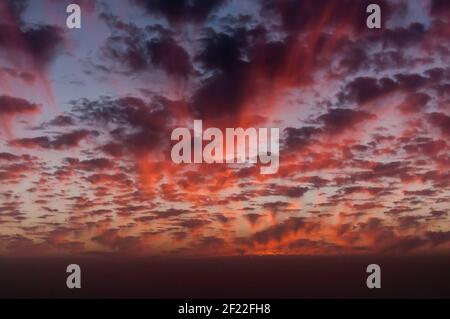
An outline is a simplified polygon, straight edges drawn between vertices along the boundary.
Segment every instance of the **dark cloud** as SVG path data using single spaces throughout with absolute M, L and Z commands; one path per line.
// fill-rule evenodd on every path
M 422 93 L 414 93 L 412 94 L 407 96 L 403 102 L 399 106 L 399 108 L 402 112 L 407 114 L 412 113 L 417 113 L 422 112 L 427 104 L 431 99 L 431 98 L 428 94 Z
M 0 17 L 9 17 L 14 21 L 22 22 L 21 21 L 22 15 L 26 10 L 27 9 L 29 4 L 29 0 L 7 0 L 1 5 L 0 6 Z M 8 21 L 9 19 L 5 20 Z
M 86 124 L 96 127 L 100 124 L 104 129 L 114 127 L 108 133 L 112 140 L 102 147 L 105 153 L 115 156 L 119 156 L 125 151 L 129 151 L 137 154 L 141 154 L 168 146 L 171 126 L 172 122 L 176 121 L 177 114 L 183 104 L 177 101 L 173 101 L 160 97 L 156 97 L 148 102 L 140 97 L 129 96 L 124 98 L 114 99 L 107 97 L 96 100 L 91 100 L 83 99 L 73 102 L 74 106 L 73 111 L 77 119 Z
M 448 217 L 448 213 L 445 211 L 438 211 L 434 210 L 430 212 L 430 214 L 432 217 L 433 218 L 446 218 L 447 215 Z
M 373 67 L 376 72 L 402 67 L 409 64 L 410 66 L 414 62 L 409 60 L 405 56 L 403 52 L 399 51 L 389 50 L 389 51 L 385 50 L 374 54 L 371 61 L 366 63 Z
M 56 117 L 50 121 L 48 123 L 49 126 L 70 126 L 75 124 L 74 120 L 71 116 L 65 115 L 61 115 Z
M 395 239 L 391 241 L 386 243 L 382 250 L 389 253 L 406 253 L 426 246 L 428 242 L 427 240 L 419 236 L 402 236 Z
M 399 227 L 405 229 L 414 228 L 418 228 L 422 223 L 423 216 L 399 216 L 397 219 Z
M 195 118 L 204 119 L 220 119 L 225 120 L 228 118 L 235 119 L 237 116 L 243 104 L 252 93 L 247 90 L 246 79 L 247 73 L 243 70 L 237 70 L 233 73 L 219 73 L 214 75 L 207 79 L 204 83 L 194 94 L 192 100 L 192 112 Z
M 136 221 L 148 222 L 148 221 L 160 219 L 168 219 L 173 217 L 177 217 L 183 215 L 191 213 L 191 211 L 187 210 L 171 208 L 163 211 L 152 211 L 152 215 L 140 217 L 135 218 Z
M 193 218 L 189 219 L 186 219 L 179 222 L 178 225 L 182 227 L 194 230 L 197 229 L 201 228 L 210 223 L 210 221 L 202 219 L 198 219 Z
M 382 187 L 372 187 L 354 186 L 348 186 L 350 187 L 341 188 L 338 192 L 347 195 L 355 193 L 366 193 L 370 194 L 374 196 L 376 195 L 378 196 L 382 195 L 382 193 L 386 191 L 386 189 Z
M 62 43 L 63 39 L 63 32 L 61 28 L 56 26 L 44 25 L 39 25 L 32 28 L 26 29 L 24 36 L 27 46 L 37 65 L 46 64 L 50 62 L 56 54 Z
M 11 145 L 16 147 L 33 148 L 55 149 L 59 150 L 62 149 L 66 149 L 78 146 L 81 141 L 86 138 L 90 136 L 94 136 L 98 134 L 98 133 L 94 131 L 82 130 L 76 130 L 72 132 L 60 134 L 53 138 L 46 136 L 37 137 L 33 138 L 24 138 L 12 140 L 8 143 Z
M 262 26 L 250 27 L 242 26 L 231 31 L 219 32 L 207 29 L 201 40 L 202 46 L 201 50 L 196 56 L 195 60 L 202 68 L 203 72 L 206 76 L 192 96 L 191 101 L 192 112 L 196 117 L 215 120 L 236 120 L 245 109 L 246 105 L 255 102 L 267 95 L 280 82 L 289 87 L 301 86 L 311 82 L 311 69 L 315 64 L 315 59 L 308 54 L 308 49 L 292 38 L 288 38 L 283 41 L 269 41 L 266 36 L 267 30 Z M 312 57 L 311 63 L 304 64 L 306 60 L 310 61 Z
M 20 157 L 10 153 L 1 152 L 3 153 L 0 153 L 0 160 L 14 161 L 19 159 Z
M 122 173 L 113 174 L 97 173 L 93 174 L 86 178 L 87 181 L 92 184 L 97 185 L 116 185 L 120 187 L 123 187 L 132 185 L 133 183 L 126 174 Z M 128 213 L 128 215 L 130 210 L 129 208 L 126 209 Z
M 29 72 L 25 71 L 19 71 L 13 68 L 5 67 L 1 67 L 0 70 L 0 76 L 3 73 L 15 78 L 21 79 L 23 81 L 28 84 L 32 84 L 34 83 L 36 78 L 35 75 Z
M 149 14 L 156 15 L 160 15 L 166 18 L 171 23 L 177 23 L 193 21 L 194 22 L 201 22 L 207 18 L 213 11 L 221 6 L 226 0 L 212 0 L 208 1 L 198 0 L 176 0 L 172 1 L 158 0 L 132 0 L 132 2 L 146 9 Z
M 359 77 L 346 84 L 344 92 L 340 92 L 339 99 L 341 103 L 347 103 L 353 101 L 359 104 L 363 104 L 364 103 L 385 95 L 392 92 L 398 88 L 398 84 L 393 80 L 389 78 L 382 78 L 378 80 L 374 78 L 368 77 Z
M 154 39 L 147 43 L 147 47 L 149 51 L 151 58 L 152 64 L 166 71 L 167 74 L 171 75 L 187 77 L 192 71 L 192 67 L 189 56 L 185 49 L 175 42 L 173 38 L 168 37 L 164 37 L 159 39 Z
M 380 79 L 369 77 L 358 77 L 347 83 L 342 91 L 337 96 L 340 103 L 343 104 L 354 102 L 358 104 L 363 104 L 379 98 L 381 98 L 391 93 L 400 91 L 407 92 L 411 92 L 411 98 L 404 103 L 411 102 L 409 106 L 403 106 L 402 109 L 406 112 L 415 110 L 426 104 L 430 98 L 426 93 L 417 92 L 418 89 L 425 88 L 432 81 L 440 81 L 438 80 L 444 76 L 438 69 L 433 70 L 428 70 L 427 73 L 428 77 L 414 73 L 401 73 L 395 74 L 393 78 L 384 77 Z
M 324 123 L 324 129 L 327 133 L 331 134 L 340 133 L 357 125 L 369 120 L 375 119 L 377 117 L 370 113 L 364 111 L 350 110 L 352 109 L 334 108 L 336 109 L 331 109 L 326 113 L 318 117 L 316 121 Z
M 49 144 L 51 148 L 60 149 L 65 148 L 69 148 L 77 146 L 80 142 L 82 140 L 90 136 L 95 136 L 98 134 L 96 131 L 80 130 L 75 130 L 75 131 L 68 133 L 61 134 L 55 137 Z
M 269 184 L 267 188 L 262 192 L 261 191 L 261 195 L 266 196 L 284 196 L 292 198 L 302 197 L 309 189 L 310 188 L 298 186 L 277 185 L 273 184 Z
M 108 15 L 103 13 L 100 16 L 112 30 L 112 34 L 107 39 L 105 44 L 101 49 L 101 55 L 111 61 L 116 63 L 115 66 L 104 66 L 105 70 L 110 70 L 115 67 L 129 74 L 131 73 L 148 71 L 152 67 L 162 69 L 169 75 L 186 78 L 193 70 L 189 55 L 185 49 L 173 38 L 173 34 L 163 29 L 156 29 L 156 36 L 152 28 L 143 29 L 131 24 L 124 23 L 116 16 Z
M 369 57 L 365 50 L 365 49 L 358 47 L 352 46 L 351 48 L 340 61 L 340 66 L 348 70 L 348 72 L 354 72 L 359 70 L 368 68 L 369 64 Z
M 303 0 L 297 1 L 277 1 L 265 0 L 261 2 L 263 15 L 270 15 L 275 14 L 280 16 L 282 26 L 287 32 L 297 33 L 311 31 L 321 25 L 322 29 L 326 27 L 347 27 L 359 32 L 364 31 L 366 18 L 367 18 L 366 11 L 367 6 L 372 2 L 368 1 L 362 1 L 338 0 L 326 1 L 328 2 Z M 381 6 L 383 14 L 383 25 L 391 14 L 394 6 L 386 1 L 379 1 L 376 3 Z
M 424 25 L 416 22 L 417 23 L 413 23 L 408 27 L 400 27 L 393 29 L 386 29 L 378 39 L 384 46 L 402 48 L 421 42 L 424 38 L 426 34 L 426 30 Z
M 250 213 L 243 216 L 253 225 L 257 224 L 257 223 L 264 215 L 259 214 L 255 213 Z
M 243 105 L 255 92 L 248 84 L 249 77 L 250 63 L 243 60 L 243 51 L 247 50 L 247 40 L 245 31 L 236 32 L 232 34 L 217 33 L 209 29 L 202 39 L 202 49 L 194 60 L 201 65 L 207 74 L 210 74 L 201 84 L 199 88 L 193 93 L 191 100 L 192 111 L 195 117 L 206 119 L 234 118 L 238 115 Z
M 417 138 L 413 142 L 408 144 L 402 147 L 408 152 L 411 153 L 417 153 L 432 157 L 445 150 L 448 144 L 443 140 L 435 140 L 426 138 L 422 139 Z
M 396 162 L 381 163 L 377 163 L 372 169 L 375 174 L 378 174 L 382 176 L 395 176 L 395 175 L 404 173 L 407 169 L 407 168 L 403 162 L 395 161 Z
M 306 238 L 302 238 L 289 243 L 289 248 L 294 250 L 300 248 L 304 249 L 308 249 L 312 248 L 317 249 L 322 252 L 322 251 L 326 251 L 328 250 L 336 252 L 338 250 L 342 249 L 343 247 L 333 243 L 322 240 L 311 240 Z
M 299 217 L 291 217 L 283 222 L 258 232 L 253 235 L 251 239 L 255 242 L 261 244 L 266 244 L 272 241 L 276 241 L 280 242 L 284 237 L 288 235 L 296 232 L 302 229 L 308 225 L 303 218 Z
M 309 126 L 299 128 L 289 127 L 284 129 L 284 138 L 283 143 L 286 150 L 293 149 L 297 149 L 306 146 L 310 143 L 312 137 L 322 132 L 322 129 L 320 128 Z
M 60 27 L 48 25 L 36 25 L 19 28 L 13 25 L 0 25 L 0 48 L 20 52 L 30 56 L 36 67 L 40 68 L 47 65 L 55 57 L 62 47 L 63 39 L 63 32 Z
M 140 241 L 139 238 L 132 236 L 125 236 L 121 235 L 119 229 L 107 229 L 100 234 L 91 238 L 95 242 L 99 243 L 107 247 L 110 247 L 115 250 L 120 251 L 138 250 Z
M 425 73 L 428 77 L 429 80 L 434 83 L 435 82 L 440 82 L 446 80 L 450 80 L 450 69 L 447 68 L 447 69 L 436 67 L 437 68 L 432 68 L 425 71 Z
M 435 127 L 436 127 L 441 130 L 442 134 L 448 136 L 450 135 L 450 116 L 444 115 L 446 114 L 434 112 L 427 115 L 427 119 L 429 123 Z
M 39 167 L 31 160 L 24 160 L 26 161 L 15 162 L 0 166 L 0 180 L 5 181 L 9 183 L 16 183 L 20 181 L 33 171 Z
M 424 235 L 431 241 L 433 245 L 440 245 L 446 243 L 450 241 L 450 231 L 429 231 Z
M 225 244 L 225 240 L 222 238 L 215 236 L 207 236 L 200 238 L 194 245 L 194 247 L 202 249 L 215 249 L 222 248 Z
M 395 77 L 397 81 L 400 88 L 408 90 L 414 90 L 419 88 L 426 84 L 428 79 L 425 77 L 421 75 L 417 74 L 396 74 Z
M 127 72 L 141 72 L 146 70 L 150 65 L 149 57 L 148 57 L 146 45 L 146 36 L 143 31 L 134 26 L 129 26 L 128 28 L 124 28 L 119 29 L 120 32 L 124 29 L 124 32 L 119 34 L 114 33 L 108 37 L 100 51 L 102 56 L 116 63 L 121 70 L 123 69 Z M 109 66 L 103 66 L 108 71 L 113 67 Z M 117 29 L 116 25 L 113 26 Z
M 431 14 L 440 16 L 440 15 L 448 17 L 450 13 L 450 5 L 448 1 L 444 0 L 431 0 L 430 11 Z
M 290 205 L 288 202 L 281 201 L 277 201 L 275 202 L 271 202 L 263 203 L 261 208 L 269 210 L 274 213 L 282 212 L 283 211 L 287 209 Z
M 101 149 L 103 152 L 109 155 L 116 157 L 120 157 L 123 155 L 125 147 L 122 145 L 118 143 L 111 142 L 102 146 Z
M 115 165 L 114 161 L 111 160 L 106 158 L 97 158 L 85 160 L 81 160 L 81 161 L 77 158 L 65 158 L 64 161 L 66 163 L 70 166 L 70 168 L 82 170 L 87 171 L 94 171 L 110 169 L 114 167 Z
M 424 189 L 413 191 L 403 191 L 404 194 L 410 196 L 432 196 L 437 194 L 437 192 L 435 189 L 427 188 L 428 189 Z
M 395 216 L 407 213 L 411 213 L 412 212 L 417 211 L 417 208 L 410 207 L 406 206 L 399 206 L 391 208 L 383 213 L 387 214 L 385 215 L 391 215 Z
M 20 114 L 34 113 L 39 110 L 39 106 L 24 99 L 4 95 L 0 95 L 0 115 L 6 116 L 10 116 Z
M 221 70 L 224 72 L 234 72 L 236 69 L 244 67 L 243 52 L 247 45 L 248 45 L 245 33 L 241 29 L 240 32 L 235 31 L 232 35 L 224 33 L 217 33 L 209 29 L 209 31 L 202 40 L 203 49 L 195 59 L 205 68 L 209 70 Z

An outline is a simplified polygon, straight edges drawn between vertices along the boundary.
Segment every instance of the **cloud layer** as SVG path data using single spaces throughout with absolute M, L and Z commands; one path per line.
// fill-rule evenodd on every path
M 344 1 L 207 1 L 143 1 L 79 2 L 86 15 L 81 31 L 69 31 L 59 24 L 65 17 L 64 2 L 41 1 L 47 10 L 34 10 L 35 3 L 9 0 L 0 5 L 0 206 L 0 253 L 21 255 L 73 252 L 161 255 L 326 254 L 410 253 L 448 250 L 450 246 L 449 204 L 450 200 L 450 96 L 450 31 L 449 8 L 445 1 L 379 1 L 383 11 L 383 28 L 377 31 L 365 28 L 366 2 Z M 260 175 L 258 165 L 197 164 L 175 165 L 170 158 L 170 133 L 175 127 L 191 125 L 194 119 L 202 119 L 205 127 L 279 127 L 282 133 L 279 172 L 274 175 Z

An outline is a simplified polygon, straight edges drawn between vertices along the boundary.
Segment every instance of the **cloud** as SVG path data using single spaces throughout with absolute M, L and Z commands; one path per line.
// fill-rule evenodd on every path
M 97 158 L 85 160 L 80 161 L 78 158 L 66 158 L 64 161 L 73 169 L 78 169 L 86 171 L 92 171 L 105 170 L 112 169 L 115 165 L 114 161 L 111 160 L 107 158 Z
M 431 99 L 431 98 L 428 94 L 422 93 L 414 93 L 406 97 L 402 104 L 399 105 L 399 108 L 402 112 L 407 114 L 412 113 L 417 113 L 422 112 L 425 108 L 427 104 Z
M 426 231 L 426 236 L 433 244 L 434 245 L 439 245 L 447 243 L 450 241 L 450 232 L 448 231 L 428 231 L 427 233 Z
M 27 84 L 32 84 L 34 83 L 36 78 L 35 75 L 29 72 L 25 71 L 22 72 L 12 68 L 7 67 L 4 67 L 0 68 L 0 75 L 5 74 L 9 75 L 11 77 L 20 79 L 26 83 Z
M 379 40 L 386 47 L 392 46 L 400 48 L 409 46 L 421 42 L 426 34 L 426 30 L 424 25 L 420 23 L 413 23 L 406 27 L 400 27 L 393 29 L 386 29 L 382 34 Z
M 16 21 L 20 21 L 22 18 L 23 13 L 26 11 L 29 5 L 29 0 L 6 0 L 5 3 L 0 6 L 0 16 L 4 17 L 8 17 L 8 16 L 12 17 L 12 20 Z
M 146 9 L 149 14 L 156 15 L 160 15 L 166 18 L 171 23 L 191 22 L 200 22 L 208 17 L 213 11 L 221 6 L 226 1 L 222 0 L 213 0 L 209 1 L 195 0 L 180 0 L 167 2 L 163 0 L 132 0 L 132 2 Z
M 450 135 L 450 116 L 448 116 L 442 113 L 434 112 L 433 113 L 427 114 L 426 118 L 430 124 L 439 129 L 443 135 L 448 136 Z
M 359 32 L 363 31 L 365 26 L 362 22 L 366 20 L 366 9 L 370 1 L 360 1 L 356 3 L 350 0 L 339 1 L 335 0 L 326 2 L 294 1 L 275 1 L 266 0 L 262 1 L 262 13 L 266 15 L 275 13 L 280 16 L 282 26 L 286 31 L 294 33 L 316 31 L 319 26 L 325 27 L 334 27 L 349 28 Z M 386 1 L 380 1 L 376 4 L 380 5 L 385 16 L 382 18 L 384 23 L 391 14 L 395 6 L 391 3 Z
M 94 136 L 98 134 L 96 131 L 82 130 L 76 130 L 72 132 L 60 134 L 53 138 L 47 136 L 43 136 L 31 138 L 24 138 L 11 140 L 9 143 L 11 146 L 27 148 L 57 149 L 57 150 L 70 148 L 77 147 L 82 140 L 90 136 Z
M 24 99 L 5 95 L 0 95 L 0 116 L 11 116 L 21 114 L 31 114 L 39 112 L 39 106 Z
M 447 239 L 450 168 L 448 136 L 449 87 L 447 6 L 438 1 L 413 5 L 406 2 L 382 1 L 383 30 L 368 30 L 365 26 L 367 1 L 258 1 L 241 6 L 235 1 L 134 1 L 118 6 L 82 1 L 97 13 L 86 17 L 86 27 L 101 19 L 90 41 L 78 41 L 78 34 L 37 22 L 45 19 L 47 13 L 26 11 L 26 1 L 8 1 L 0 10 L 0 71 L 3 93 L 0 97 L 0 116 L 5 125 L 18 124 L 16 135 L 1 138 L 0 179 L 5 186 L 0 190 L 0 225 L 24 236 L 1 234 L 0 254 L 39 252 L 88 252 L 92 249 L 120 254 L 150 254 L 221 255 L 246 254 L 398 254 L 445 251 L 450 243 Z M 261 177 L 258 165 L 175 165 L 170 159 L 170 134 L 174 127 L 185 127 L 200 117 L 208 127 L 279 127 L 282 133 L 279 173 Z M 23 115 L 38 113 L 48 102 L 40 93 L 55 86 L 59 91 L 56 109 L 46 109 L 31 123 Z M 39 86 L 45 72 L 52 76 L 47 88 Z M 65 44 L 74 50 L 60 55 Z M 62 59 L 51 68 L 47 68 L 56 57 Z M 7 20 L 3 8 L 13 13 Z M 28 100 L 32 95 L 39 104 Z
M 139 97 L 131 96 L 115 99 L 108 97 L 97 100 L 80 99 L 79 101 L 74 101 L 74 106 L 73 111 L 77 119 L 83 123 L 96 127 L 99 123 L 104 130 L 108 127 L 115 127 L 105 133 L 109 135 L 111 140 L 102 147 L 105 153 L 117 156 L 124 154 L 125 151 L 136 155 L 144 155 L 157 150 L 166 149 L 169 144 L 169 139 L 164 138 L 170 135 L 170 130 L 172 121 L 176 121 L 178 109 L 183 105 L 175 101 L 169 100 L 165 98 L 157 97 L 150 101 L 147 101 Z
M 75 124 L 73 117 L 72 117 L 68 115 L 59 115 L 50 121 L 44 124 L 43 127 L 53 126 L 58 127 L 60 127 L 71 126 Z
M 119 17 L 103 13 L 99 16 L 105 21 L 112 31 L 112 33 L 106 40 L 100 51 L 101 58 L 105 58 L 114 64 L 103 66 L 103 70 L 112 71 L 116 69 L 120 70 L 128 74 L 147 71 L 153 68 L 165 71 L 167 75 L 186 80 L 189 75 L 193 72 L 193 67 L 189 55 L 182 45 L 175 40 L 172 33 L 160 28 L 140 28 L 133 24 L 128 24 L 121 21 Z
M 335 109 L 331 109 L 326 113 L 318 117 L 316 121 L 324 123 L 324 128 L 327 133 L 332 134 L 340 133 L 346 130 L 353 128 L 357 125 L 366 121 L 371 120 L 376 118 L 376 116 L 370 113 L 363 111 L 358 111 L 349 109 L 337 108 Z
M 63 32 L 60 27 L 48 25 L 39 25 L 23 27 L 19 29 L 13 25 L 0 25 L 0 49 L 10 50 L 10 51 L 22 53 L 30 57 L 35 66 L 40 68 L 49 64 L 59 51 L 63 42 Z
M 13 161 L 18 160 L 20 157 L 10 153 L 3 152 L 1 153 L 0 154 L 0 160 Z
M 430 11 L 431 14 L 434 15 L 446 17 L 448 17 L 448 13 L 450 13 L 450 6 L 448 2 L 449 1 L 441 0 L 431 0 Z
M 279 224 L 270 227 L 264 230 L 260 231 L 256 233 L 252 236 L 252 240 L 256 243 L 265 244 L 269 243 L 271 241 L 276 241 L 280 242 L 284 237 L 289 235 L 290 233 L 294 233 L 302 229 L 307 225 L 305 222 L 304 218 L 300 217 L 289 217 L 287 220 Z
M 355 102 L 361 104 L 383 96 L 387 94 L 392 92 L 398 88 L 398 84 L 390 78 L 385 78 L 377 79 L 369 77 L 359 77 L 346 84 L 344 92 L 340 94 L 339 98 L 342 103 Z
M 147 47 L 150 55 L 152 64 L 165 70 L 168 75 L 172 75 L 184 77 L 186 78 L 192 71 L 192 67 L 189 56 L 185 49 L 177 43 L 173 38 L 168 37 L 164 37 L 159 39 L 154 39 L 147 43 Z
M 192 213 L 191 211 L 187 210 L 170 208 L 164 211 L 152 211 L 152 215 L 140 217 L 135 218 L 136 221 L 140 221 L 144 222 L 159 219 L 167 219 L 180 216 L 183 215 Z
M 192 219 L 188 219 L 182 220 L 178 222 L 178 225 L 184 228 L 187 228 L 193 230 L 199 229 L 210 223 L 210 221 L 201 219 L 197 219 L 193 218 Z

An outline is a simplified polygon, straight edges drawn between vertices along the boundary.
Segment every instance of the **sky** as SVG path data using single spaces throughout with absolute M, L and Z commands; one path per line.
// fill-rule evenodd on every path
M 5 256 L 101 253 L 125 255 L 225 256 L 244 255 L 330 255 L 448 253 L 450 246 L 450 141 L 450 1 L 375 1 L 382 8 L 382 29 L 366 28 L 366 6 L 372 1 L 293 1 L 181 0 L 43 1 L 0 0 L 0 255 Z M 171 133 L 175 127 L 191 127 L 195 119 L 202 119 L 204 128 L 271 127 L 280 129 L 280 167 L 276 174 L 260 175 L 260 164 L 176 164 L 170 159 Z M 66 28 L 66 5 L 78 2 L 82 11 L 82 29 Z

